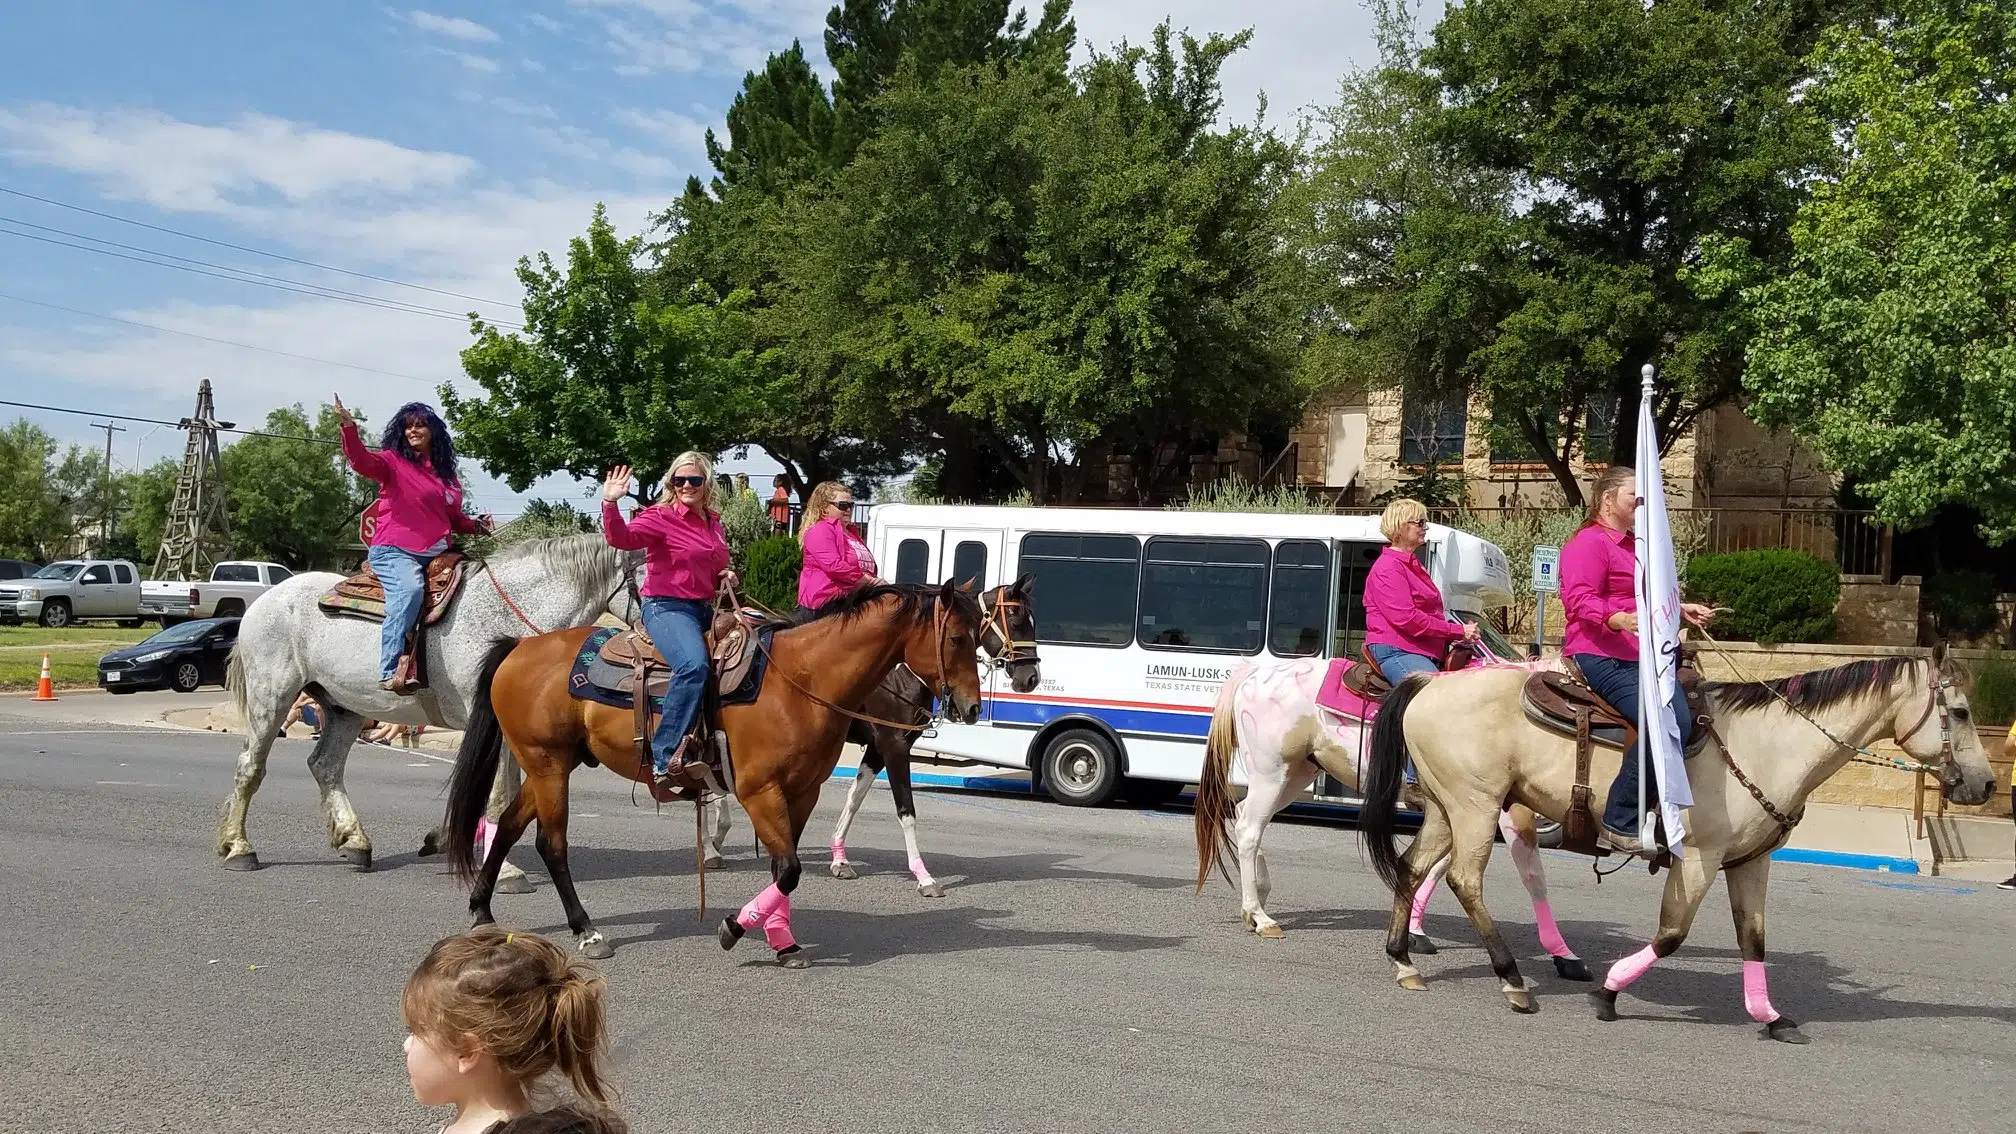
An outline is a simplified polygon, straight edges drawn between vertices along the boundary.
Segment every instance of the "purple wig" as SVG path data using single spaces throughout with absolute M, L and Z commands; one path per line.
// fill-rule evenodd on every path
M 438 478 L 445 484 L 457 483 L 458 477 L 457 462 L 448 429 L 433 408 L 424 403 L 412 402 L 403 406 L 389 419 L 381 440 L 381 448 L 409 461 L 420 457 L 406 441 L 404 431 L 408 422 L 415 420 L 425 424 L 431 432 L 430 450 L 425 457 Z

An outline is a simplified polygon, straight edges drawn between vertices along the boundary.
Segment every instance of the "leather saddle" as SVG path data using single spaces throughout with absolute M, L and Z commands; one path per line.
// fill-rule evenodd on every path
M 360 572 L 341 581 L 319 598 L 318 606 L 328 613 L 382 622 L 385 616 L 385 597 L 383 585 L 367 561 Z M 430 560 L 425 573 L 426 599 L 421 620 L 422 625 L 433 625 L 443 617 L 464 580 L 467 564 L 466 557 L 460 551 L 448 550 Z
M 1347 667 L 1341 679 L 1344 689 L 1368 702 L 1378 703 L 1393 687 L 1367 645 L 1361 651 L 1361 655 Z M 1475 659 L 1475 650 L 1467 641 L 1451 642 L 1440 665 L 1441 672 L 1451 672 L 1467 668 Z

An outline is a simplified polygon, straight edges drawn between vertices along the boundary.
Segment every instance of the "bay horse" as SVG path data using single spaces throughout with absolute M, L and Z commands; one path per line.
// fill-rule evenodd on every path
M 1945 797 L 1960 805 L 1984 802 L 1994 791 L 1994 777 L 1942 648 L 1929 656 L 1865 660 L 1767 682 L 1703 682 L 1709 740 L 1686 764 L 1693 801 L 1662 898 L 1657 934 L 1649 945 L 1614 964 L 1592 997 L 1599 1020 L 1615 1020 L 1617 994 L 1681 945 L 1716 874 L 1725 874 L 1743 965 L 1745 1009 L 1772 1040 L 1807 1043 L 1797 1024 L 1771 1005 L 1765 974 L 1765 907 L 1772 852 L 1785 843 L 1814 789 L 1871 745 L 1890 738 L 1924 770 L 1936 771 Z M 1574 743 L 1529 724 L 1519 703 L 1525 673 L 1482 670 L 1404 682 L 1388 695 L 1374 728 L 1361 829 L 1374 866 L 1396 895 L 1386 946 L 1403 989 L 1426 988 L 1409 957 L 1405 920 L 1413 883 L 1430 863 L 1453 855 L 1447 877 L 1482 938 L 1504 994 L 1514 1011 L 1535 1011 L 1531 996 L 1483 901 L 1482 884 L 1496 814 L 1508 799 L 1562 821 L 1569 810 L 1575 768 Z M 1401 798 L 1401 769 L 1411 754 L 1430 817 L 1403 860 L 1395 846 L 1394 804 Z M 1622 762 L 1617 750 L 1597 748 L 1590 777 L 1597 801 Z
M 802 876 L 797 847 L 823 785 L 835 769 L 852 717 L 873 688 L 899 662 L 931 677 L 947 716 L 968 723 L 978 719 L 980 699 L 976 645 L 983 619 L 974 595 L 948 582 L 939 588 L 909 584 L 878 585 L 842 597 L 774 635 L 760 693 L 753 703 L 725 706 L 720 715 L 731 753 L 733 789 L 771 859 L 773 883 L 717 931 L 724 950 L 760 924 L 780 964 L 794 969 L 806 966 L 790 926 L 790 896 Z M 621 777 L 647 784 L 651 774 L 634 741 L 634 712 L 574 697 L 568 687 L 571 666 L 590 630 L 574 629 L 534 637 L 495 650 L 483 671 L 472 719 L 457 757 L 446 812 L 449 859 L 459 877 L 472 884 L 469 907 L 477 925 L 492 923 L 492 888 L 505 855 L 535 817 L 540 827 L 536 841 L 582 954 L 602 960 L 614 953 L 579 901 L 567 859 L 568 784 L 573 769 L 591 758 Z M 477 862 L 476 838 L 487 792 L 500 762 L 500 741 L 508 746 L 524 773 L 522 788 L 501 815 L 483 861 Z
M 1241 664 L 1225 681 L 1216 700 L 1206 743 L 1204 767 L 1195 798 L 1194 824 L 1198 862 L 1197 886 L 1200 891 L 1213 868 L 1227 874 L 1226 862 L 1237 863 L 1242 922 L 1261 939 L 1280 939 L 1286 934 L 1264 907 L 1272 889 L 1262 843 L 1269 821 L 1300 797 L 1322 770 L 1354 791 L 1362 787 L 1370 726 L 1326 712 L 1315 701 L 1331 660 L 1306 658 L 1287 661 Z M 1535 817 L 1531 809 L 1515 804 L 1499 813 L 1498 824 L 1532 900 L 1539 937 L 1563 979 L 1586 981 L 1593 979 L 1585 963 L 1567 945 L 1552 914 L 1538 848 Z M 1418 882 L 1410 907 L 1409 934 L 1412 950 L 1430 955 L 1438 951 L 1421 927 L 1426 908 L 1446 864 L 1446 858 Z M 1246 775 L 1248 793 L 1233 807 L 1229 773 L 1236 758 Z M 1552 662 L 1497 663 L 1525 673 L 1557 664 Z
M 245 613 L 229 663 L 227 684 L 247 735 L 218 831 L 217 852 L 228 870 L 257 870 L 260 863 L 247 835 L 247 811 L 264 777 L 269 752 L 289 708 L 304 689 L 321 703 L 327 719 L 307 763 L 320 791 L 331 846 L 359 872 L 372 869 L 373 846 L 343 785 L 347 757 L 366 720 L 462 729 L 471 716 L 471 702 L 492 647 L 527 633 L 590 623 L 605 611 L 627 618 L 633 614 L 625 582 L 628 560 L 593 533 L 524 542 L 501 549 L 485 563 L 473 563 L 443 619 L 425 630 L 430 686 L 419 696 L 398 696 L 380 688 L 377 669 L 379 625 L 362 619 L 331 616 L 317 602 L 343 576 L 315 571 L 293 575 L 259 597 Z M 516 792 L 514 764 L 489 786 L 493 812 Z M 507 863 L 504 878 L 513 891 L 530 888 L 521 871 Z M 431 851 L 436 837 L 430 833 L 423 855 Z

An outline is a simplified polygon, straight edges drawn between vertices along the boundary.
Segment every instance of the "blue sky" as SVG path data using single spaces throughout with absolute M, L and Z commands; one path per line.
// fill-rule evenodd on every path
M 349 292 L 374 301 L 514 318 L 516 259 L 562 248 L 603 201 L 621 231 L 636 231 L 704 166 L 703 131 L 718 123 L 743 73 L 798 36 L 819 60 L 827 0 L 582 0 L 389 7 L 359 2 L 84 2 L 0 7 L 0 188 L 186 233 L 496 303 L 480 302 L 304 267 L 0 192 L 0 295 L 0 358 L 0 398 L 173 419 L 190 411 L 199 378 L 212 378 L 222 417 L 253 425 L 279 404 L 318 404 L 336 392 L 375 419 L 459 376 L 457 352 L 469 339 L 463 321 L 150 266 L 60 245 L 106 241 Z M 1368 14 L 1353 3 L 1288 0 L 1233 9 L 1202 0 L 1116 1 L 1078 6 L 1080 39 L 1103 46 L 1144 38 L 1164 14 L 1196 32 L 1254 27 L 1256 43 L 1227 70 L 1228 115 L 1249 120 L 1264 88 L 1273 122 L 1291 122 L 1295 108 L 1328 98 L 1345 68 L 1372 57 Z M 118 467 L 180 454 L 178 434 L 131 423 L 114 443 Z M 514 515 L 524 498 L 480 473 L 470 487 L 484 509 Z M 24 414 L 64 439 L 103 442 L 80 417 Z M 587 487 L 549 480 L 525 494 L 576 499 Z

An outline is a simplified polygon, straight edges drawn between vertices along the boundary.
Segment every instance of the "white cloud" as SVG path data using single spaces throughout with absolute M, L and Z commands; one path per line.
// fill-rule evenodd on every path
M 497 73 L 501 68 L 498 63 L 486 57 L 469 53 L 456 52 L 451 53 L 465 68 L 483 73 Z
M 463 18 L 444 16 L 424 11 L 415 10 L 408 13 L 407 18 L 412 25 L 420 30 L 474 43 L 488 43 L 498 41 L 499 37 L 496 32 L 485 26 Z
M 785 49 L 794 38 L 809 43 L 816 54 L 831 0 L 571 0 L 576 7 L 599 11 L 608 49 L 618 58 L 616 73 L 634 77 L 660 72 L 705 72 L 734 75 L 760 65 L 769 54 Z
M 673 110 L 628 108 L 620 111 L 614 116 L 616 121 L 648 136 L 679 154 L 700 158 L 704 157 L 706 134 L 709 128 L 708 122 Z
M 19 161 L 93 176 L 116 198 L 143 201 L 167 210 L 222 213 L 270 197 L 294 204 L 336 196 L 395 193 L 453 185 L 470 175 L 477 163 L 463 155 L 405 148 L 387 141 L 313 127 L 265 115 L 247 113 L 224 125 L 206 125 L 182 121 L 155 111 L 124 109 L 100 112 L 35 103 L 18 110 L 0 108 L 0 151 Z

